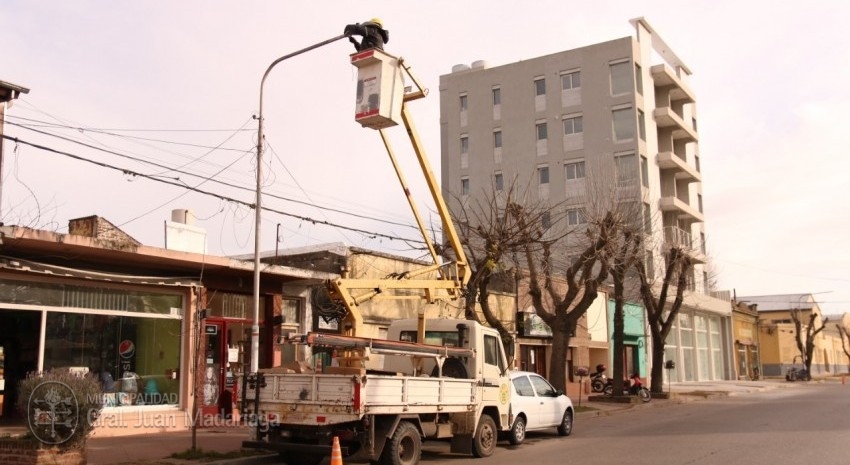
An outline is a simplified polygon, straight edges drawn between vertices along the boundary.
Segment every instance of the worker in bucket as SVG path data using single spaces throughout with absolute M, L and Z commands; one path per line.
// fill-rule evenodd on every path
M 355 47 L 356 51 L 366 50 L 372 48 L 383 50 L 384 44 L 388 42 L 388 31 L 382 27 L 382 21 L 377 17 L 365 22 L 346 25 L 343 33 L 348 36 L 350 41 Z M 363 37 L 359 43 L 352 35 L 359 35 Z

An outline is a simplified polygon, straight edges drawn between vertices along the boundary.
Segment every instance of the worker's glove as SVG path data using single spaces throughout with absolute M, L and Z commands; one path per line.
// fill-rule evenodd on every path
M 361 26 L 357 23 L 355 24 L 350 24 L 345 26 L 344 31 L 344 35 L 349 36 L 356 34 L 361 35 L 365 34 L 364 33 Z

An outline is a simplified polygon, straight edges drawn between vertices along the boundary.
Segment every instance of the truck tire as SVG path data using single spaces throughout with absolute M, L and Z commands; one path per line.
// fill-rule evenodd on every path
M 462 379 L 468 379 L 468 374 L 466 368 L 461 361 L 455 358 L 447 358 L 444 363 L 442 371 L 443 377 Z M 431 377 L 437 377 L 439 373 L 437 365 L 432 370 Z
M 473 440 L 473 449 L 472 447 L 473 456 L 477 458 L 489 457 L 494 453 L 497 445 L 498 437 L 498 433 L 495 422 L 491 416 L 484 414 L 479 421 Z
M 398 426 L 386 445 L 380 459 L 381 465 L 415 465 L 419 462 L 421 454 L 421 437 L 417 428 L 411 422 L 403 421 Z

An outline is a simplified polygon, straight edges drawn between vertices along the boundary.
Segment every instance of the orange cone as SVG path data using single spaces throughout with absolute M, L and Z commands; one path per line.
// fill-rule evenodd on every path
M 339 442 L 338 437 L 334 436 L 333 439 L 333 443 L 331 456 L 330 465 L 343 465 L 342 458 L 341 450 Z

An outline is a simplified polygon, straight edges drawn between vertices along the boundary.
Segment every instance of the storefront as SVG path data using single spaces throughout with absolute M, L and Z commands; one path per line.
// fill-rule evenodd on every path
M 174 286 L 167 289 L 73 281 L 59 282 L 40 277 L 1 273 L 0 278 L 0 341 L 5 357 L 5 402 L 3 413 L 4 417 L 15 416 L 14 405 L 17 397 L 16 384 L 30 372 L 66 368 L 76 372 L 93 374 L 101 381 L 104 392 L 104 404 L 106 408 L 143 405 L 176 406 L 180 403 L 180 385 L 181 335 L 185 330 L 183 319 L 189 288 L 184 286 Z
M 720 380 L 726 379 L 724 374 L 726 360 L 724 356 L 724 348 L 728 346 L 725 334 L 728 330 L 724 324 L 725 318 L 719 315 L 682 308 L 668 335 L 665 347 L 665 361 L 674 361 L 675 369 L 665 370 L 665 374 L 669 377 L 671 382 L 682 382 Z

